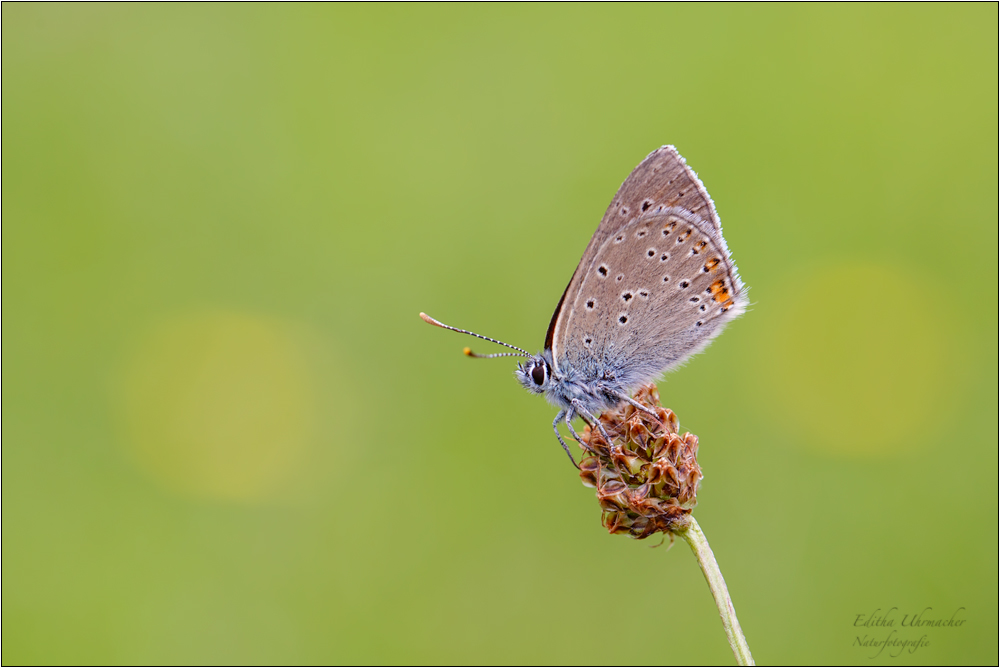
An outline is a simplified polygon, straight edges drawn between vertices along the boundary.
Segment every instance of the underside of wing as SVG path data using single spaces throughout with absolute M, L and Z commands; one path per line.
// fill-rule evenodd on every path
M 606 379 L 624 387 L 632 387 L 652 379 L 704 348 L 726 323 L 744 311 L 746 304 L 744 289 L 723 244 L 705 229 L 705 221 L 677 206 L 658 212 L 639 216 L 603 242 L 578 269 L 574 281 L 577 288 L 564 296 L 554 357 L 563 365 L 593 379 Z
M 708 248 L 718 261 L 708 272 L 691 274 L 700 285 L 710 275 L 723 282 L 730 305 L 721 313 L 710 312 L 705 301 L 687 303 L 705 307 L 702 322 L 691 336 L 692 344 L 682 344 L 668 356 L 673 358 L 682 350 L 689 350 L 674 361 L 661 365 L 660 370 L 678 362 L 704 346 L 721 328 L 721 323 L 735 317 L 745 306 L 743 289 L 722 235 L 721 225 L 712 201 L 700 180 L 672 146 L 664 146 L 647 156 L 632 172 L 615 195 L 555 311 L 547 333 L 545 347 L 552 350 L 556 365 L 571 350 L 578 350 L 576 342 L 568 347 L 569 336 L 587 338 L 583 330 L 594 332 L 601 331 L 596 322 L 583 328 L 582 323 L 598 317 L 617 320 L 618 313 L 587 311 L 583 295 L 585 282 L 596 280 L 599 254 L 621 265 L 612 278 L 621 274 L 630 278 L 650 267 L 646 264 L 627 264 L 644 258 L 648 261 L 650 248 L 638 243 L 651 238 L 629 236 L 655 220 L 661 222 L 672 216 L 674 227 L 691 228 L 689 251 L 696 244 L 704 242 L 702 250 L 691 256 L 692 262 Z M 657 297 L 634 303 L 633 308 L 645 303 L 647 308 L 655 308 L 659 315 L 658 332 L 668 314 L 664 311 L 681 299 L 681 294 L 668 296 L 660 291 Z M 616 357 L 632 346 L 619 345 L 615 353 Z M 666 251 L 657 247 L 657 262 Z M 665 352 L 650 350 L 651 356 Z M 634 242 L 643 247 L 631 248 Z M 624 333 L 612 327 L 611 332 Z M 646 354 L 633 349 L 634 354 Z

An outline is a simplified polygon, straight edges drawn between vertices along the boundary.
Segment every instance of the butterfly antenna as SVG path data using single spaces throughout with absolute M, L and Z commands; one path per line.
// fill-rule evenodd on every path
M 502 357 L 524 357 L 525 355 L 521 353 L 511 353 L 507 352 L 503 353 L 485 354 L 478 354 L 473 352 L 468 346 L 463 349 L 463 354 L 470 357 L 482 359 L 486 359 Z
M 519 351 L 518 353 L 499 353 L 484 355 L 473 353 L 470 348 L 466 347 L 463 352 L 468 356 L 478 358 L 490 358 L 511 356 L 520 357 L 531 357 L 531 354 L 520 348 L 489 337 L 483 336 L 470 331 L 449 326 L 440 322 L 421 312 L 419 317 L 429 324 L 453 331 L 469 335 Z

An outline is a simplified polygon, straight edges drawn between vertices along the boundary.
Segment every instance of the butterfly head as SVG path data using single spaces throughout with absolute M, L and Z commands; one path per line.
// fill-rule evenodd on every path
M 543 393 L 552 388 L 552 380 L 551 366 L 545 354 L 532 356 L 525 362 L 519 363 L 515 374 L 520 383 L 529 391 L 535 393 Z

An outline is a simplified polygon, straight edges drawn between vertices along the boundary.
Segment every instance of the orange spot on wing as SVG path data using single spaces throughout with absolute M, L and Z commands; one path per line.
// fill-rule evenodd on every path
M 729 298 L 729 290 L 724 281 L 721 279 L 711 284 L 710 289 L 711 294 L 715 301 L 719 303 L 726 302 Z

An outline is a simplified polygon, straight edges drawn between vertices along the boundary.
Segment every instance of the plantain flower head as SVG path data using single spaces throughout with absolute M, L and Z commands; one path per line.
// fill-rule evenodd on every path
M 581 435 L 581 446 L 587 455 L 580 463 L 580 476 L 584 485 L 594 488 L 602 510 L 602 524 L 612 533 L 625 533 L 637 539 L 644 539 L 657 532 L 670 534 L 687 526 L 690 514 L 698 502 L 696 497 L 702 474 L 697 461 L 698 439 L 694 434 L 678 434 L 679 421 L 673 411 L 661 407 L 656 385 L 641 386 L 634 396 L 636 402 L 648 408 L 657 418 L 629 404 L 612 411 L 605 411 L 598 419 L 612 443 L 606 443 L 600 429 L 587 426 Z

